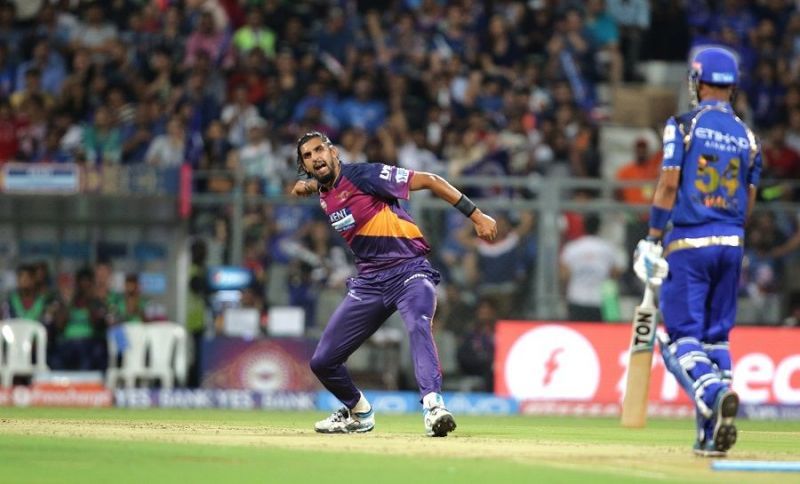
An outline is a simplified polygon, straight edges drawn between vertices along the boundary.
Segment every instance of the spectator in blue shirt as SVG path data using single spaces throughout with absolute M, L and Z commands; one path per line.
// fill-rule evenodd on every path
M 620 30 L 621 46 L 625 60 L 624 67 L 626 80 L 634 80 L 639 76 L 634 72 L 642 54 L 642 48 L 645 30 L 650 28 L 650 2 L 646 0 L 607 0 L 608 11 L 615 20 Z
M 484 71 L 489 74 L 504 76 L 509 82 L 513 82 L 515 75 L 514 70 L 514 66 L 518 61 L 520 53 L 517 43 L 509 29 L 506 20 L 502 15 L 497 14 L 491 17 L 487 31 L 482 41 L 481 50 L 481 63 Z
M 743 2 L 729 0 L 722 2 L 722 10 L 716 16 L 712 17 L 711 24 L 711 28 L 712 32 L 719 32 L 722 28 L 729 27 L 733 29 L 740 37 L 746 37 L 755 26 L 757 21 L 750 8 L 742 5 Z
M 781 113 L 779 108 L 783 105 L 786 89 L 779 81 L 776 74 L 775 67 L 769 60 L 761 60 L 758 65 L 756 72 L 756 77 L 748 91 L 748 97 L 753 113 L 755 123 L 762 127 L 769 127 L 778 121 L 778 117 Z
M 36 38 L 45 38 L 49 41 L 51 46 L 57 50 L 62 50 L 68 47 L 71 35 L 71 32 L 67 25 L 59 21 L 55 6 L 50 3 L 46 3 L 39 12 L 37 19 L 36 25 L 33 31 Z
M 0 5 L 0 45 L 8 46 L 9 53 L 9 58 L 14 62 L 19 62 L 20 58 L 20 54 L 19 49 L 22 44 L 23 37 L 23 33 L 19 26 L 15 24 L 16 10 L 16 5 L 12 2 L 2 2 Z
M 585 29 L 591 43 L 596 52 L 596 59 L 599 64 L 608 68 L 607 78 L 613 83 L 620 82 L 622 78 L 622 59 L 619 44 L 620 37 L 616 22 L 612 16 L 607 12 L 604 0 L 590 0 L 587 4 L 586 10 Z
M 326 90 L 322 82 L 314 81 L 306 89 L 305 94 L 295 106 L 292 116 L 292 122 L 301 122 L 306 116 L 307 111 L 316 108 L 321 111 L 325 120 L 329 124 L 336 124 L 335 116 L 335 112 L 337 108 L 337 101 L 335 93 L 330 90 Z
M 194 70 L 189 74 L 185 84 L 185 90 L 178 103 L 191 105 L 191 118 L 187 120 L 189 123 L 188 128 L 197 133 L 201 133 L 207 128 L 211 121 L 218 118 L 220 114 L 220 108 L 215 98 L 204 91 L 205 78 L 202 72 Z
M 44 144 L 39 152 L 33 157 L 31 161 L 41 163 L 66 163 L 75 161 L 72 153 L 62 148 L 60 141 L 61 141 L 61 133 L 57 130 L 51 128 L 45 136 Z
M 121 126 L 122 137 L 123 141 L 122 148 L 122 162 L 128 164 L 143 163 L 149 147 L 150 143 L 154 136 L 149 123 L 149 117 L 146 104 L 139 104 L 136 109 L 133 120 L 127 122 Z
M 340 64 L 345 65 L 348 59 L 353 55 L 355 50 L 354 43 L 354 37 L 351 31 L 347 27 L 346 21 L 343 10 L 339 7 L 335 7 L 330 10 L 324 27 L 320 33 L 316 36 L 315 43 L 319 48 L 321 52 L 332 57 Z
M 16 68 L 10 60 L 8 56 L 8 46 L 4 44 L 0 43 L 0 98 L 6 98 L 12 94 L 16 89 Z
M 354 91 L 354 96 L 345 99 L 339 106 L 339 120 L 343 128 L 354 127 L 361 128 L 372 134 L 380 127 L 384 124 L 387 112 L 387 108 L 384 102 L 374 98 L 372 94 L 372 82 L 366 77 L 362 77 L 355 80 Z
M 32 53 L 32 58 L 28 61 L 21 63 L 17 72 L 17 90 L 24 90 L 26 81 L 25 75 L 30 68 L 37 67 L 41 75 L 41 86 L 44 91 L 53 95 L 59 95 L 62 85 L 66 77 L 65 64 L 63 59 L 59 53 L 51 49 L 46 39 L 40 39 L 35 44 Z

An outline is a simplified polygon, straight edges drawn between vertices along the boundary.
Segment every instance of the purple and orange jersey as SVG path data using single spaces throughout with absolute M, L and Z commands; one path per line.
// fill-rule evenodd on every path
M 340 175 L 330 190 L 320 192 L 320 203 L 334 229 L 342 235 L 356 257 L 356 263 L 359 273 L 368 273 L 388 268 L 430 253 L 430 247 L 419 228 L 410 216 L 398 203 L 398 199 L 408 199 L 410 182 L 415 173 L 410 170 L 377 163 L 364 164 L 342 164 Z

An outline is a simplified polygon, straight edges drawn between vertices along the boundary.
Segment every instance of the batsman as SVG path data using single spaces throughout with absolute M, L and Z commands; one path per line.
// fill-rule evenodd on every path
M 648 236 L 638 243 L 634 259 L 634 269 L 638 277 L 651 286 L 660 286 L 660 306 L 669 339 L 659 338 L 662 355 L 667 368 L 678 380 L 696 406 L 697 434 L 694 451 L 698 455 L 710 457 L 724 456 L 737 440 L 735 421 L 739 405 L 738 395 L 732 390 L 732 364 L 728 341 L 735 320 L 738 284 L 742 263 L 745 225 L 754 203 L 762 165 L 760 149 L 752 130 L 734 113 L 731 103 L 739 77 L 737 60 L 729 51 L 720 47 L 707 47 L 696 54 L 691 63 L 689 73 L 689 89 L 693 110 L 668 120 L 663 133 L 663 163 L 651 209 Z M 665 231 L 670 221 L 672 230 Z

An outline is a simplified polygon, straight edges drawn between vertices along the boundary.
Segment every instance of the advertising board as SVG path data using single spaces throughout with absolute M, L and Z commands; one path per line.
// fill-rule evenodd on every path
M 574 413 L 613 414 L 622 400 L 627 367 L 631 329 L 629 324 L 612 325 L 602 324 L 501 321 L 496 326 L 495 392 L 498 396 L 513 397 L 522 402 L 520 407 L 523 413 L 549 413 L 546 407 L 559 403 L 566 408 L 575 408 Z M 800 404 L 800 328 L 737 327 L 732 331 L 730 345 L 733 358 L 733 385 L 744 405 L 772 405 L 791 406 Z M 692 407 L 674 377 L 665 370 L 660 354 L 657 349 L 654 356 L 649 398 L 652 413 L 681 414 Z

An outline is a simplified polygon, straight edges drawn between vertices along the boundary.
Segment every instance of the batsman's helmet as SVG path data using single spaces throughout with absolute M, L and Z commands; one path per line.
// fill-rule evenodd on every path
M 689 84 L 690 96 L 693 106 L 698 102 L 697 96 L 699 83 L 704 83 L 716 86 L 734 86 L 738 83 L 739 77 L 738 63 L 734 54 L 725 48 L 713 46 L 699 51 L 692 60 L 689 72 Z

